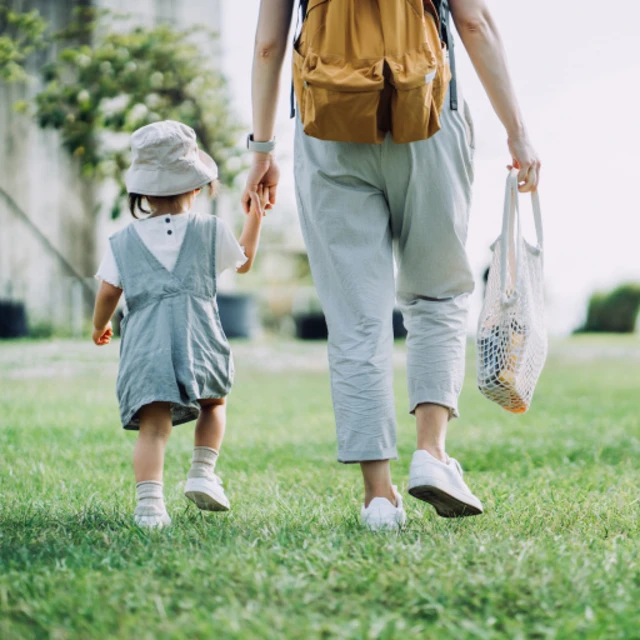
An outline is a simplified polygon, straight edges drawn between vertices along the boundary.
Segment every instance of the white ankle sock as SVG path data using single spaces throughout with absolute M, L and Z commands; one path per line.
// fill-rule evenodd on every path
M 207 447 L 199 446 L 194 448 L 194 450 L 191 467 L 188 473 L 188 478 L 203 477 L 211 477 L 214 473 L 216 463 L 219 453 L 217 450 Z
M 136 490 L 138 506 L 150 513 L 160 513 L 166 511 L 163 492 L 163 483 L 156 481 L 143 481 L 136 484 Z

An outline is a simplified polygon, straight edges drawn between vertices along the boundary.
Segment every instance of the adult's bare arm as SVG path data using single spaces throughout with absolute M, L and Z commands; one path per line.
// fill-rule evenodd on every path
M 282 64 L 285 56 L 294 4 L 294 0 L 261 0 L 258 22 L 256 33 L 252 77 L 252 104 L 254 141 L 267 141 L 273 138 Z M 269 197 L 268 209 L 275 204 L 279 175 L 279 168 L 272 153 L 254 153 L 245 188 L 241 200 L 245 213 L 249 214 L 252 198 L 258 203 L 257 190 L 259 184 L 268 189 Z
M 485 0 L 450 0 L 451 11 L 457 29 L 478 75 L 497 115 L 507 131 L 509 150 L 513 159 L 513 166 L 519 169 L 520 191 L 525 192 L 535 190 L 539 182 L 540 160 L 529 139 L 508 69 L 506 54 L 498 31 Z

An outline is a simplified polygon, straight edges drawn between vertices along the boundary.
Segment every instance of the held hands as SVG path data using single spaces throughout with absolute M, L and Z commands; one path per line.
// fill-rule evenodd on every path
M 261 217 L 266 216 L 266 210 L 271 208 L 270 199 L 270 189 L 262 184 L 258 184 L 256 191 L 251 194 L 250 206 L 248 214 L 256 217 L 258 221 L 261 221 Z
M 267 197 L 266 204 L 260 204 L 259 208 L 259 212 L 261 216 L 265 215 L 265 210 L 271 209 L 276 202 L 276 192 L 279 181 L 280 173 L 279 167 L 271 154 L 259 153 L 254 153 L 252 162 L 247 179 L 247 183 L 241 198 L 242 204 L 245 214 L 249 214 L 252 206 L 254 202 L 259 201 L 257 189 L 260 185 L 267 190 Z
M 92 338 L 94 342 L 98 346 L 103 346 L 109 344 L 113 335 L 112 326 L 111 320 L 104 328 L 98 329 L 94 327 L 92 334 Z
M 512 164 L 507 167 L 510 170 L 514 168 L 519 170 L 518 179 L 519 191 L 523 193 L 536 191 L 539 182 L 541 163 L 539 157 L 529 140 L 526 133 L 522 132 L 513 136 L 509 136 L 508 145 L 512 158 Z

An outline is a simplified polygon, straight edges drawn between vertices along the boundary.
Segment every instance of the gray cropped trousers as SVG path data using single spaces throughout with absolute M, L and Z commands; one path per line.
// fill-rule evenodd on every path
M 326 317 L 329 333 L 328 352 L 338 445 L 338 460 L 344 463 L 397 458 L 395 405 L 393 391 L 393 346 L 392 313 L 396 296 L 407 331 L 407 372 L 410 413 L 421 403 L 433 403 L 449 408 L 452 417 L 458 415 L 458 400 L 464 376 L 468 297 L 475 286 L 465 250 L 473 176 L 473 126 L 467 105 L 460 99 L 459 110 L 451 111 L 448 96 L 441 118 L 441 130 L 429 140 L 396 145 L 389 134 L 382 145 L 322 141 L 305 135 L 299 119 L 296 124 L 294 166 L 298 209 L 314 282 Z

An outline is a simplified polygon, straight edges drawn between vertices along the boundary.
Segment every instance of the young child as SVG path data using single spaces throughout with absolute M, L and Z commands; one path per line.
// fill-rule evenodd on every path
M 161 527 L 172 523 L 164 504 L 162 479 L 165 447 L 173 426 L 196 419 L 194 453 L 185 488 L 185 496 L 203 510 L 228 510 L 230 506 L 220 479 L 214 472 L 225 430 L 226 416 L 225 398 L 232 387 L 234 369 L 229 345 L 221 326 L 216 301 L 217 276 L 230 267 L 241 273 L 249 271 L 257 252 L 262 218 L 257 201 L 269 196 L 261 191 L 251 205 L 239 243 L 219 217 L 190 213 L 196 195 L 206 185 L 212 194 L 218 173 L 215 162 L 197 147 L 194 130 L 179 122 L 165 121 L 144 126 L 131 135 L 132 163 L 125 178 L 132 215 L 137 218 L 137 210 L 149 215 L 111 236 L 109 247 L 96 275 L 102 282 L 95 302 L 93 340 L 99 346 L 109 344 L 112 336 L 111 319 L 123 291 L 128 310 L 121 324 L 121 357 L 116 388 L 123 428 L 139 431 L 133 458 L 137 492 L 135 522 L 140 526 Z

